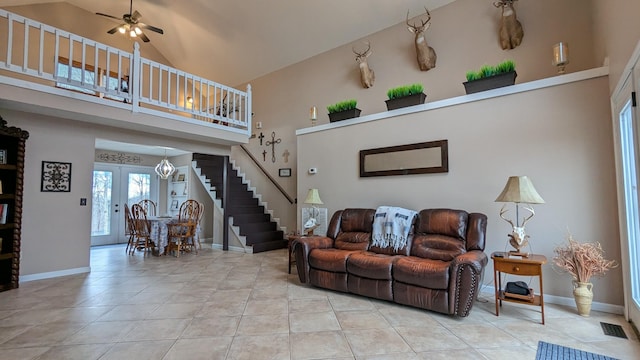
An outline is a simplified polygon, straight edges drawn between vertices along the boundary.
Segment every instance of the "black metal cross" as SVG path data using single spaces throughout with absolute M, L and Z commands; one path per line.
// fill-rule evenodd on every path
M 265 137 L 262 132 L 261 132 L 259 136 L 258 137 L 260 141 L 260 146 L 264 145 L 263 144 L 263 138 Z
M 262 153 L 263 157 L 263 161 L 266 161 L 266 157 L 267 151 L 265 150 L 264 149 Z
M 275 137 L 275 132 L 272 132 L 271 137 L 272 135 L 272 140 L 266 142 L 266 146 L 271 146 L 272 148 L 272 161 L 274 164 L 276 160 L 275 153 L 275 144 L 281 143 L 281 139 L 280 138 L 276 140 Z

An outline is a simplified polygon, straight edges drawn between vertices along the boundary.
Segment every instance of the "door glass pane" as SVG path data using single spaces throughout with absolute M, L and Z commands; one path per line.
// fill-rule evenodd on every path
M 128 204 L 132 204 L 137 203 L 142 200 L 150 198 L 150 193 L 151 175 L 147 173 L 129 173 L 128 178 Z
M 105 235 L 109 235 L 111 226 L 111 198 L 113 179 L 113 173 L 108 171 L 93 171 L 92 217 L 91 236 Z
M 631 288 L 632 298 L 640 308 L 640 279 L 638 275 L 638 260 L 640 253 L 639 251 L 638 240 L 640 233 L 638 198 L 635 147 L 633 122 L 631 102 L 628 102 L 623 108 L 619 115 L 621 134 L 622 157 L 627 221 L 627 230 L 629 245 L 629 256 L 631 272 Z

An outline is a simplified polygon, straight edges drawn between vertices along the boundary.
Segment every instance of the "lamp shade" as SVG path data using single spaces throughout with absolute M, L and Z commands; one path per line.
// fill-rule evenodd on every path
M 318 189 L 309 189 L 306 198 L 304 202 L 305 204 L 309 204 L 316 205 L 323 204 L 322 200 L 320 199 Z
M 501 194 L 497 197 L 496 202 L 511 202 L 518 203 L 541 204 L 545 202 L 535 189 L 532 183 L 527 176 L 510 176 Z
M 169 162 L 165 155 L 165 158 L 155 167 L 155 171 L 161 178 L 162 179 L 168 179 L 168 177 L 172 175 L 176 170 L 175 166 Z

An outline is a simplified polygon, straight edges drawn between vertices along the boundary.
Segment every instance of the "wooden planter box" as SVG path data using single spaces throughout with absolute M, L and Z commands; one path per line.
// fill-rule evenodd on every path
M 493 89 L 507 86 L 514 85 L 517 74 L 515 71 L 501 74 L 490 77 L 463 83 L 465 88 L 466 94 L 470 94 L 474 93 Z
M 386 100 L 386 104 L 388 111 L 400 108 L 412 106 L 417 105 L 424 104 L 426 97 L 424 93 L 415 94 L 404 97 L 394 99 Z
M 328 114 L 330 121 L 330 122 L 334 122 L 352 118 L 359 117 L 361 112 L 361 110 L 356 108 L 352 109 L 334 113 L 330 113 Z

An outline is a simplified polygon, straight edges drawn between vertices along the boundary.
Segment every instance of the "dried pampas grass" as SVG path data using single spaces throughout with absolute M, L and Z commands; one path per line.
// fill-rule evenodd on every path
M 553 264 L 557 266 L 561 270 L 570 274 L 577 282 L 588 282 L 592 276 L 603 276 L 609 269 L 617 267 L 618 263 L 614 260 L 606 260 L 604 257 L 604 252 L 599 242 L 591 243 L 581 243 L 576 240 L 570 234 L 567 236 L 568 244 L 564 246 L 559 246 L 554 249 L 555 255 L 553 259 Z

